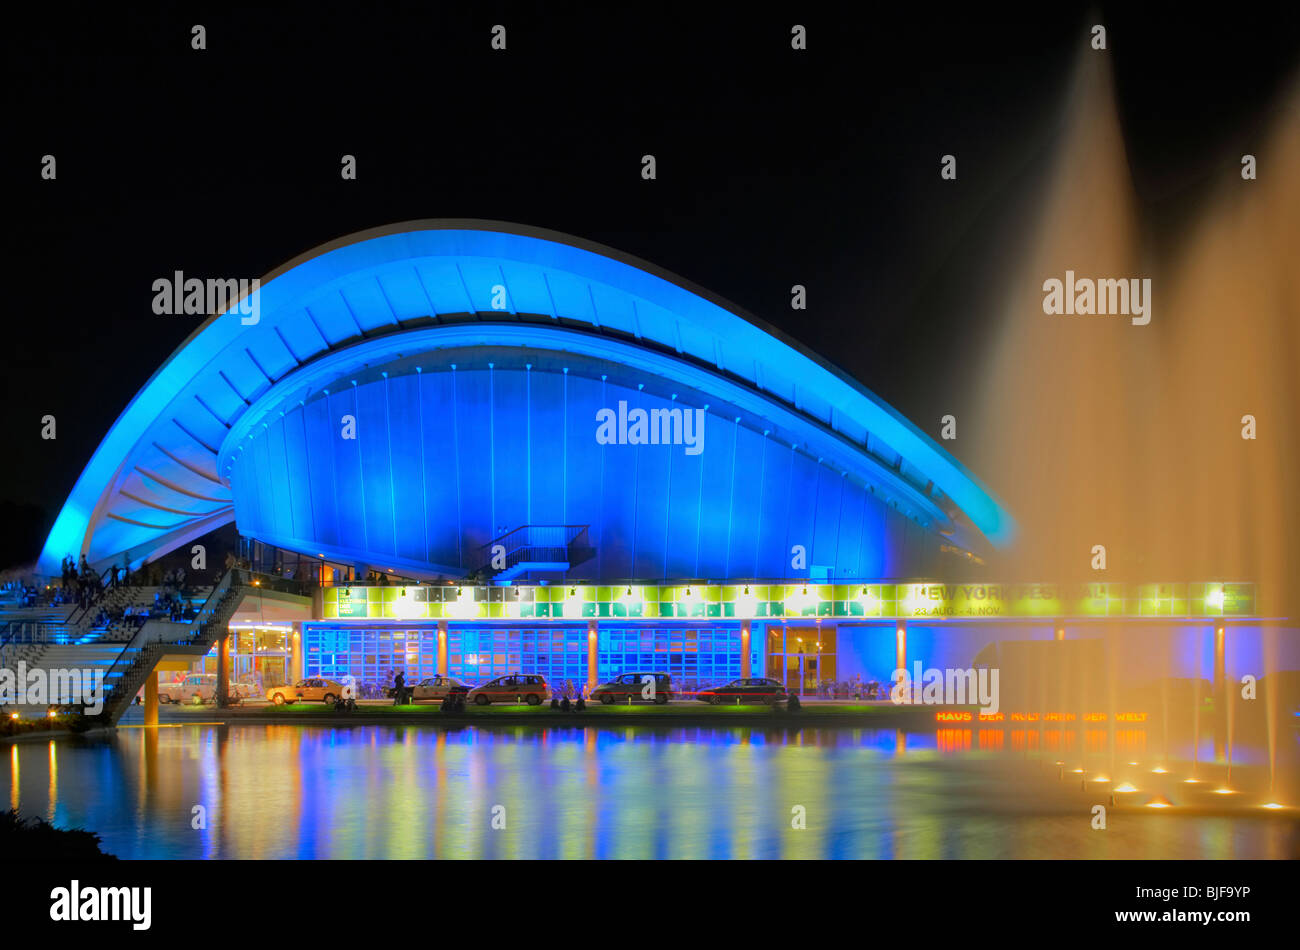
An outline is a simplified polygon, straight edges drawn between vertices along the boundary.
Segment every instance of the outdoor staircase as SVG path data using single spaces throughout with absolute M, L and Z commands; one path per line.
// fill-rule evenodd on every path
M 108 694 L 99 717 L 105 724 L 116 724 L 155 669 L 160 658 L 166 655 L 189 655 L 200 657 L 207 655 L 213 645 L 228 629 L 229 622 L 247 591 L 254 588 L 241 569 L 232 569 L 221 579 L 194 620 L 186 625 L 157 620 L 147 622 L 118 654 L 106 674 L 105 685 Z
M 511 531 L 491 541 L 477 549 L 475 562 L 472 567 L 472 573 L 485 579 L 508 581 L 530 571 L 565 572 L 591 558 L 595 552 L 588 539 L 588 525 L 527 525 Z

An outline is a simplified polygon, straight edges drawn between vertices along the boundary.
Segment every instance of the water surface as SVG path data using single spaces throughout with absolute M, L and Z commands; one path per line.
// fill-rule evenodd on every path
M 1213 795 L 1226 776 L 1222 766 L 1200 764 L 1198 785 L 1183 783 L 1193 766 L 1180 760 L 1162 775 L 1141 734 L 1113 743 L 1075 734 L 954 729 L 919 734 L 865 729 L 467 727 L 445 731 L 425 726 L 354 726 L 180 725 L 156 729 L 124 728 L 109 738 L 17 743 L 5 751 L 11 806 L 66 827 L 83 827 L 101 834 L 105 850 L 125 858 L 1275 858 L 1296 855 L 1297 827 L 1293 812 L 1268 812 L 1267 767 L 1238 765 L 1233 774 L 1234 795 Z M 1108 805 L 1107 830 L 1092 830 L 1091 807 Z M 1110 788 L 1126 780 L 1138 790 L 1109 803 Z M 1145 807 L 1159 797 L 1172 803 L 1168 810 Z

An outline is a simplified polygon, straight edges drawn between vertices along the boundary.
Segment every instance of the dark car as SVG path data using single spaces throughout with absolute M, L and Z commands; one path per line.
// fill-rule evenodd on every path
M 406 686 L 407 699 L 412 703 L 427 701 L 439 702 L 449 697 L 458 697 L 462 699 L 469 692 L 469 687 L 450 677 L 439 675 L 426 678 L 412 686 Z M 396 687 L 388 687 L 385 694 L 388 698 L 395 699 Z
M 591 693 L 589 699 L 607 704 L 626 703 L 629 698 L 634 702 L 653 702 L 657 704 L 666 704 L 672 699 L 674 693 L 670 676 L 665 673 L 645 672 L 647 673 L 623 673 L 609 682 L 598 686 Z
M 712 704 L 775 704 L 788 702 L 790 696 L 784 686 L 774 679 L 766 678 L 741 678 L 724 685 L 701 690 L 696 695 L 698 700 Z

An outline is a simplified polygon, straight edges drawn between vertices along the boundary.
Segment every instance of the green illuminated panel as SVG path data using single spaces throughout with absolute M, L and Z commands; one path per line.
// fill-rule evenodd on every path
M 1252 617 L 1258 596 L 1252 583 L 1046 584 L 943 584 L 928 582 L 897 584 L 816 584 L 799 581 L 779 584 L 701 584 L 663 586 L 587 585 L 553 585 L 484 587 L 443 585 L 369 587 L 353 585 L 322 590 L 325 619 L 544 619 L 555 620 L 600 619 L 821 618 L 902 619 L 987 618 L 1048 619 L 1072 617 L 1105 618 Z

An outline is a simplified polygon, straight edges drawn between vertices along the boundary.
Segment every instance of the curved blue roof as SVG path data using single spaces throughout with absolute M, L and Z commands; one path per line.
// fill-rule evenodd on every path
M 38 566 L 54 574 L 63 555 L 84 553 L 93 565 L 154 557 L 235 519 L 236 503 L 230 479 L 232 456 L 244 435 L 282 403 L 285 393 L 319 386 L 359 365 L 425 350 L 457 346 L 540 346 L 631 365 L 768 417 L 780 417 L 781 428 L 866 483 L 907 516 L 970 547 L 982 536 L 997 547 L 1010 542 L 1015 526 L 1006 512 L 962 465 L 888 405 L 843 372 L 750 315 L 679 278 L 619 252 L 561 234 L 497 222 L 440 220 L 404 223 L 351 235 L 307 253 L 266 276 L 256 294 L 257 322 L 247 326 L 235 308 L 212 316 L 183 343 L 134 397 L 97 448 L 54 524 Z

